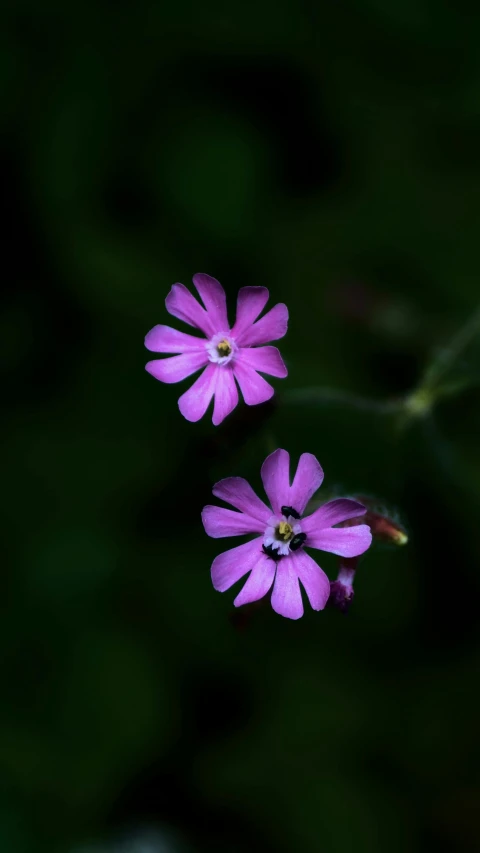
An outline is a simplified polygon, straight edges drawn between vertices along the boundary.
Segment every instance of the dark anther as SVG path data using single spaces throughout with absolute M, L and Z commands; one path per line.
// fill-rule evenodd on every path
M 290 516 L 298 520 L 301 516 L 300 515 L 293 507 L 287 506 L 282 506 L 281 509 L 281 513 L 286 517 Z
M 276 549 L 274 549 L 272 545 L 266 546 L 267 545 L 262 545 L 263 550 L 266 555 L 270 557 L 275 561 L 278 561 L 282 555 L 280 555 Z
M 298 550 L 305 541 L 307 537 L 305 533 L 297 533 L 292 539 L 290 543 L 290 551 L 294 551 Z

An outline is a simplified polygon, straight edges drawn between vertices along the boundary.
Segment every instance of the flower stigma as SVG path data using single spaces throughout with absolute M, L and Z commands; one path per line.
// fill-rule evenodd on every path
M 292 538 L 293 534 L 293 529 L 291 525 L 287 522 L 281 521 L 278 526 L 276 530 L 276 534 L 278 539 L 282 541 L 287 542 Z
M 225 338 L 217 343 L 217 350 L 220 356 L 223 357 L 230 355 L 232 351 L 232 348 L 229 342 Z

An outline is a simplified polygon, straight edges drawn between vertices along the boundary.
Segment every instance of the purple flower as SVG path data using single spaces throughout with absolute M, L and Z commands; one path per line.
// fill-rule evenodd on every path
M 262 481 L 272 509 L 259 499 L 246 480 L 239 477 L 231 477 L 220 481 L 213 488 L 214 495 L 232 505 L 238 512 L 215 506 L 206 506 L 201 515 L 207 535 L 216 538 L 255 533 L 257 537 L 216 557 L 211 568 L 214 589 L 224 592 L 249 572 L 249 577 L 233 603 L 238 606 L 255 601 L 266 595 L 273 585 L 271 603 L 274 610 L 287 618 L 298 619 L 304 614 L 299 580 L 314 610 L 325 608 L 330 592 L 330 583 L 326 575 L 304 548 L 320 549 L 345 557 L 358 556 L 367 550 L 372 540 L 370 528 L 363 524 L 343 529 L 333 526 L 365 513 L 365 506 L 351 499 L 337 499 L 327 502 L 306 518 L 302 517 L 308 503 L 323 481 L 323 469 L 311 453 L 302 453 L 292 485 L 289 474 L 289 453 L 279 448 L 266 458 L 261 470 Z
M 191 387 L 179 398 L 179 409 L 186 419 L 195 422 L 202 418 L 214 396 L 213 425 L 219 425 L 238 403 L 237 381 L 247 406 L 264 402 L 273 396 L 275 390 L 258 372 L 281 378 L 287 377 L 287 370 L 277 347 L 258 346 L 283 337 L 287 331 L 288 311 L 285 304 L 277 304 L 259 320 L 257 319 L 268 301 L 269 293 L 266 287 L 242 287 L 238 293 L 236 322 L 231 329 L 227 317 L 225 292 L 220 283 L 209 275 L 199 273 L 193 276 L 193 282 L 203 302 L 204 308 L 182 283 L 174 284 L 166 299 L 166 308 L 170 314 L 201 331 L 205 337 L 198 337 L 158 324 L 145 337 L 145 346 L 152 352 L 176 354 L 172 357 L 150 361 L 146 365 L 146 370 L 159 380 L 168 383 L 178 382 L 203 368 L 202 372 Z

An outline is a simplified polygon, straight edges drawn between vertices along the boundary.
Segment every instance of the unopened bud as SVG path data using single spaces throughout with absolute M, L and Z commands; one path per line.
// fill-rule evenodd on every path
M 346 614 L 354 598 L 353 582 L 358 561 L 357 557 L 354 558 L 342 558 L 340 564 L 338 575 L 336 580 L 330 584 L 330 596 L 327 604 L 335 607 Z
M 355 498 L 367 507 L 367 511 L 361 519 L 355 519 L 355 523 L 364 523 L 370 526 L 373 538 L 378 541 L 398 545 L 396 546 L 405 545 L 408 541 L 408 536 L 404 528 L 399 522 L 388 515 L 385 509 L 373 505 L 373 501 L 366 497 L 363 496 Z
M 363 515 L 348 519 L 340 524 L 341 527 L 351 527 L 362 524 L 366 524 L 370 527 L 372 535 L 378 541 L 402 546 L 408 542 L 408 536 L 405 530 L 398 521 L 392 518 L 383 507 L 379 507 L 371 498 L 355 495 L 354 499 L 362 504 L 367 509 Z M 359 557 L 341 558 L 337 579 L 330 584 L 330 593 L 328 604 L 335 607 L 344 613 L 348 611 L 354 596 L 353 583 L 358 563 Z

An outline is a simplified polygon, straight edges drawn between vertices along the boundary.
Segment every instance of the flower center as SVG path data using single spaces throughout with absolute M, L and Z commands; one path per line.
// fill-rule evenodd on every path
M 217 350 L 220 356 L 223 357 L 230 355 L 232 351 L 232 348 L 229 342 L 225 338 L 218 342 L 217 346 Z
M 293 534 L 293 527 L 289 523 L 285 521 L 281 521 L 276 529 L 276 536 L 280 541 L 287 542 L 292 538 Z
M 223 332 L 219 332 L 212 337 L 206 344 L 206 348 L 210 362 L 223 366 L 228 364 L 234 358 L 238 348 L 234 340 L 230 337 L 228 333 Z
M 263 539 L 263 550 L 266 555 L 277 561 L 282 557 L 294 552 L 302 547 L 307 538 L 306 534 L 302 532 L 299 514 L 293 508 L 281 506 L 282 514 L 280 517 L 276 516 L 272 516 L 269 520 Z

